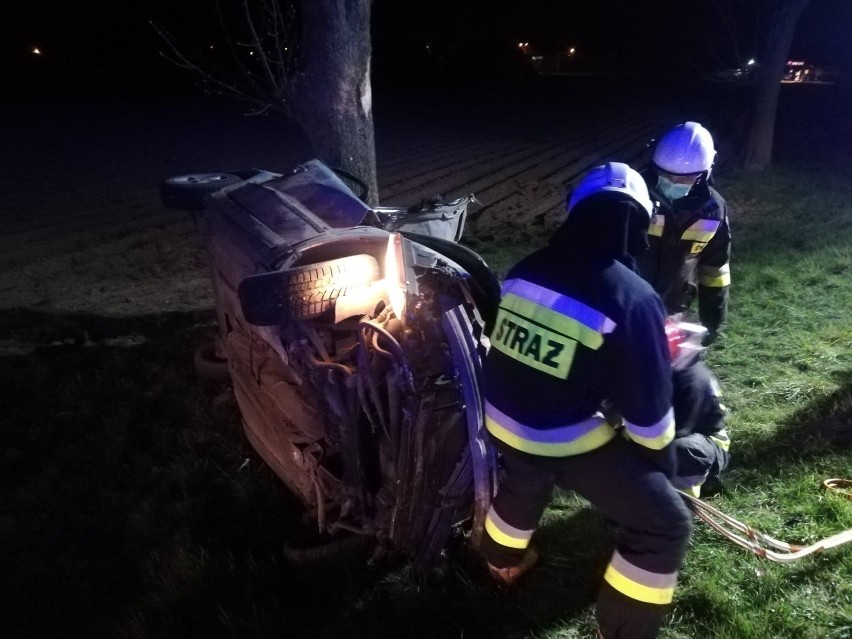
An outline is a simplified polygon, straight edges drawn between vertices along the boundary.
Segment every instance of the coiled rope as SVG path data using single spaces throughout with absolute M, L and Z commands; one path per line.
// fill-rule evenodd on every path
M 688 494 L 681 492 L 682 496 L 696 515 L 718 533 L 758 557 L 779 563 L 790 563 L 812 554 L 818 553 L 852 541 L 852 529 L 846 530 L 807 546 L 792 544 L 775 539 L 727 515 L 716 508 Z M 846 492 L 852 485 L 849 480 L 831 479 L 823 483 L 826 488 L 852 498 L 852 494 Z

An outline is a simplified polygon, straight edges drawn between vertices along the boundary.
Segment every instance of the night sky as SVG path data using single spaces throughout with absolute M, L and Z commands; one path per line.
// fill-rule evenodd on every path
M 513 3 L 496 3 L 483 0 L 433 0 L 429 2 L 401 2 L 397 0 L 374 0 L 374 70 L 377 75 L 400 68 L 421 69 L 408 61 L 426 64 L 442 55 L 455 68 L 481 68 L 484 61 L 503 59 L 518 42 L 529 42 L 528 54 L 551 53 L 575 47 L 585 60 L 628 71 L 688 73 L 691 65 L 736 64 L 728 39 L 717 36 L 721 31 L 714 3 L 706 1 L 660 0 L 645 3 L 617 0 L 529 0 Z M 147 20 L 163 24 L 188 41 L 213 41 L 218 37 L 210 0 L 142 0 L 135 2 L 108 0 L 31 0 L 5 9 L 2 43 L 4 81 L 8 84 L 48 81 L 67 86 L 130 84 L 138 79 L 152 87 L 179 76 L 179 71 L 158 57 L 164 47 Z M 814 64 L 837 66 L 852 72 L 852 2 L 845 0 L 812 0 L 799 25 L 791 56 Z M 737 33 L 745 43 L 749 40 L 751 25 L 744 22 Z M 747 58 L 756 54 L 741 44 L 739 54 Z M 43 52 L 39 57 L 31 53 L 36 46 Z

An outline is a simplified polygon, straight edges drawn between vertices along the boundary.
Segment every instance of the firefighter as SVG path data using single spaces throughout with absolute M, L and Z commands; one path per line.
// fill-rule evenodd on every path
M 696 296 L 699 322 L 707 328 L 706 346 L 715 341 L 727 316 L 730 276 L 729 266 L 731 238 L 726 200 L 708 183 L 716 156 L 712 135 L 697 122 L 685 122 L 674 127 L 664 134 L 654 148 L 651 167 L 643 174 L 651 197 L 658 205 L 649 229 L 649 248 L 639 259 L 640 274 L 652 285 L 661 297 L 670 316 L 680 317 L 689 312 Z M 704 364 L 673 371 L 673 387 L 677 432 L 675 451 L 678 462 L 678 475 L 674 480 L 675 486 L 697 496 L 707 479 L 717 479 L 728 464 L 730 443 L 724 424 L 724 408 L 719 400 L 719 387 L 715 378 Z
M 639 259 L 640 274 L 654 287 L 662 299 L 669 315 L 682 314 L 690 309 L 696 296 L 699 321 L 708 329 L 706 346 L 715 341 L 727 316 L 729 287 L 731 282 L 729 265 L 731 240 L 726 201 L 710 184 L 709 180 L 716 155 L 712 135 L 697 122 L 686 122 L 668 130 L 655 146 L 650 167 L 643 175 L 648 186 L 650 198 L 659 204 L 649 227 L 649 248 Z
M 652 205 L 640 174 L 622 163 L 609 163 L 590 170 L 570 196 L 566 220 L 546 246 L 515 265 L 507 275 L 484 369 L 485 425 L 504 462 L 500 486 L 486 518 L 483 552 L 493 578 L 509 586 L 535 563 L 537 556 L 528 546 L 554 486 L 574 490 L 594 504 L 604 516 L 620 524 L 622 533 L 605 573 L 597 601 L 597 619 L 605 639 L 655 637 L 672 599 L 677 574 L 691 534 L 691 516 L 669 479 L 674 470 L 671 444 L 675 431 L 672 406 L 670 358 L 664 327 L 666 310 L 652 288 L 635 273 L 634 255 L 645 247 Z M 624 435 L 618 434 L 599 410 L 606 400 L 617 406 L 624 418 Z
M 675 422 L 675 438 L 673 445 L 677 471 L 671 480 L 675 487 L 698 498 L 704 486 L 717 484 L 730 461 L 729 449 L 730 441 L 725 424 L 726 410 L 720 399 L 720 389 L 716 378 L 694 351 L 679 352 L 679 346 L 670 339 L 670 347 L 673 369 L 673 406 Z

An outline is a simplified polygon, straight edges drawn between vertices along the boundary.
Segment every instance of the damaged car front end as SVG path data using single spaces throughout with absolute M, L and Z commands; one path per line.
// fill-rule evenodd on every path
M 433 199 L 413 208 L 370 208 L 332 171 L 315 159 L 284 175 L 252 170 L 210 186 L 191 189 L 181 177 L 162 186 L 163 200 L 170 207 L 197 209 L 206 244 L 218 322 L 218 353 L 226 362 L 248 441 L 261 457 L 305 505 L 317 531 L 330 538 L 353 533 L 410 555 L 417 564 L 429 564 L 439 555 L 454 527 L 464 525 L 476 546 L 495 485 L 496 462 L 483 429 L 479 378 L 489 329 L 499 298 L 499 286 L 481 257 L 458 243 L 472 196 L 445 203 Z

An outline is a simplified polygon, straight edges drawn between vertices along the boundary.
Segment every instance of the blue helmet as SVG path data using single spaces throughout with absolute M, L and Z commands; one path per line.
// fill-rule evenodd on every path
M 569 218 L 576 205 L 590 196 L 604 192 L 611 192 L 622 193 L 630 198 L 651 218 L 653 207 L 645 181 L 638 172 L 626 164 L 618 162 L 609 162 L 589 170 L 571 194 L 567 209 Z

